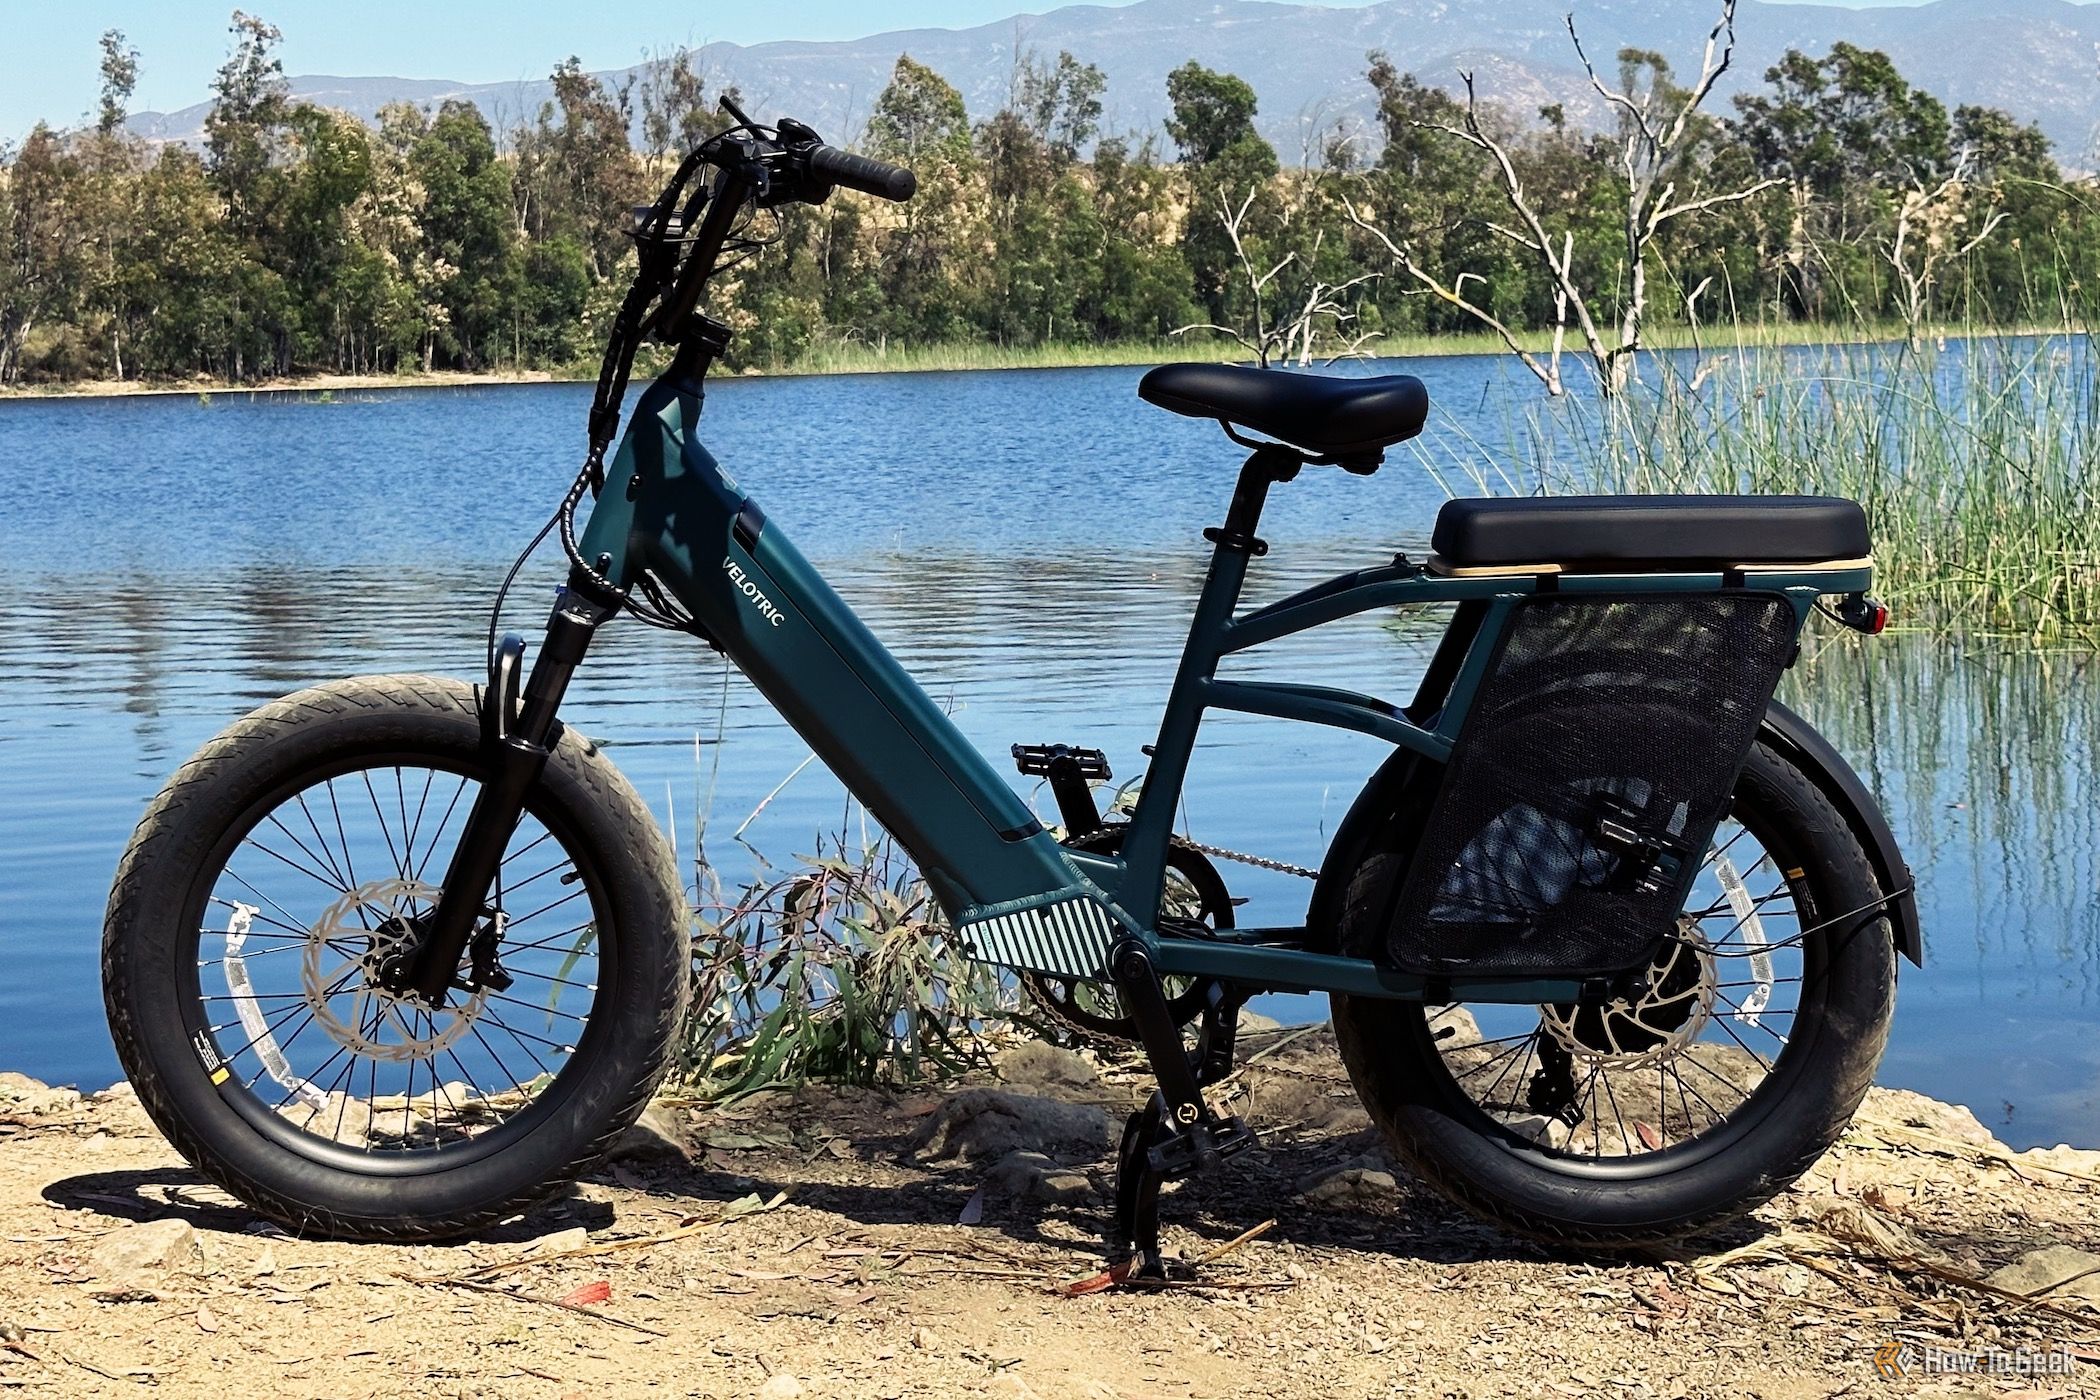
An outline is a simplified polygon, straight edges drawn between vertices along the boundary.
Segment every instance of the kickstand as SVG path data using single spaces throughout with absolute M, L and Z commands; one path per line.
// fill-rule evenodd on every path
M 1164 1099 L 1155 1091 L 1145 1107 L 1133 1113 L 1126 1121 L 1117 1158 L 1115 1217 L 1107 1243 L 1111 1266 L 1121 1279 L 1161 1280 L 1166 1277 L 1160 1247 L 1159 1197 L 1164 1178 L 1150 1163 L 1151 1150 L 1156 1144 L 1164 1118 Z
M 1142 948 L 1125 945 L 1113 963 L 1118 989 L 1144 1035 L 1148 1056 L 1159 1085 L 1145 1107 L 1132 1114 L 1125 1125 L 1117 1158 L 1115 1217 L 1107 1243 L 1112 1273 L 1120 1281 L 1164 1281 L 1168 1276 L 1160 1248 L 1159 1201 L 1163 1182 L 1207 1168 L 1254 1145 L 1255 1135 L 1237 1118 L 1215 1116 L 1201 1097 L 1201 1089 L 1224 1078 L 1231 1068 L 1241 997 L 1213 985 L 1206 1000 L 1195 1052 L 1190 1054 L 1168 1014 L 1156 974 Z

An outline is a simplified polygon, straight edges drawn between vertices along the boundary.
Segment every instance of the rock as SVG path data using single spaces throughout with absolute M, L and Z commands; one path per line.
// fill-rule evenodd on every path
M 555 1231 L 536 1239 L 528 1246 L 526 1254 L 531 1257 L 540 1257 L 561 1254 L 571 1250 L 588 1247 L 590 1243 L 589 1231 L 580 1225 Z
M 920 1161 L 958 1158 L 968 1161 L 995 1161 L 1017 1151 L 1034 1151 L 1060 1161 L 1092 1161 L 1106 1154 L 1113 1142 L 1113 1129 L 1107 1114 L 1095 1105 L 1070 1103 L 997 1089 L 973 1088 L 951 1095 L 915 1132 L 907 1151 Z
M 659 1161 L 688 1160 L 690 1156 L 680 1118 L 671 1110 L 652 1104 L 644 1110 L 636 1122 L 622 1133 L 607 1154 L 607 1160 Z
M 1941 1102 L 1912 1091 L 1876 1087 L 1868 1092 L 1863 1116 L 1883 1118 L 1915 1131 L 1999 1153 L 2008 1151 L 1968 1108 Z
M 365 1147 L 375 1136 L 375 1116 L 362 1098 L 342 1091 L 333 1091 L 317 1106 L 296 1099 L 277 1111 L 301 1129 L 346 1145 Z
M 1724 1040 L 1718 1041 L 1702 1040 L 1695 1043 L 1684 1053 L 1702 1072 L 1685 1071 L 1687 1082 L 1708 1083 L 1717 1080 L 1727 1083 L 1746 1096 L 1754 1092 L 1770 1074 L 1767 1065 L 1750 1051 Z M 1654 1094 L 1660 1092 L 1662 1084 L 1647 1085 L 1644 1077 L 1636 1076 L 1636 1086 L 1648 1092 L 1640 1109 L 1621 1098 L 1621 1113 L 1644 1117 L 1657 1116 L 1668 1117 L 1656 1105 Z M 1716 1096 L 1713 1107 L 1726 1113 L 1736 1106 L 1717 1090 L 1710 1090 Z M 1696 1111 L 1702 1119 L 1710 1117 L 1702 1104 Z M 1726 1032 L 1715 1032 L 1725 1037 Z
M 755 1392 L 760 1400 L 792 1400 L 805 1394 L 805 1388 L 797 1378 L 781 1371 L 769 1377 Z
M 1506 1127 L 1515 1133 L 1547 1147 L 1557 1149 L 1565 1146 L 1571 1132 L 1565 1121 L 1557 1117 L 1539 1114 L 1503 1114 L 1497 1115 Z
M 1062 1098 L 1072 1097 L 1072 1090 L 1091 1089 L 1098 1083 L 1099 1075 L 1096 1066 L 1079 1053 L 1037 1041 L 1023 1041 L 999 1056 L 995 1068 L 1001 1080 L 1018 1088 Z
M 1083 1173 L 1064 1167 L 1037 1151 L 1014 1151 L 1001 1158 L 986 1177 L 986 1184 L 993 1189 L 1020 1200 L 1038 1200 L 1059 1204 L 1072 1204 L 1092 1194 L 1092 1184 Z
M 81 1096 L 78 1091 L 69 1087 L 53 1087 L 17 1072 L 0 1072 L 0 1110 L 23 1116 L 46 1116 L 72 1110 L 80 1104 Z
M 1428 1015 L 1429 1027 L 1440 1049 L 1449 1050 L 1462 1048 L 1478 1044 L 1482 1038 L 1477 1021 L 1471 1012 L 1462 1006 L 1453 1005 L 1429 1010 Z
M 1299 1184 L 1299 1195 L 1308 1202 L 1325 1205 L 1362 1205 L 1394 1201 L 1401 1192 L 1397 1180 L 1390 1172 L 1363 1166 L 1345 1166 L 1330 1173 L 1309 1178 Z
M 2025 1253 L 2015 1262 L 1991 1273 L 1985 1281 L 1993 1286 L 2028 1297 L 2046 1293 L 2051 1301 L 2073 1298 L 2100 1303 L 2100 1255 L 2061 1244 L 2048 1246 Z
M 205 1263 L 202 1242 L 193 1226 L 181 1219 L 166 1219 L 124 1226 L 102 1237 L 93 1248 L 88 1264 L 99 1283 L 95 1296 L 105 1298 L 154 1298 L 166 1291 L 183 1286 L 202 1273 Z
M 2075 1148 L 2064 1143 L 2052 1148 L 2037 1148 L 2016 1154 L 2016 1160 L 2022 1166 L 2039 1168 L 2055 1172 L 2063 1172 L 2100 1179 L 2100 1151 Z
M 1242 1036 L 1282 1030 L 1282 1023 L 1274 1019 L 1242 1007 L 1238 1013 L 1237 1022 L 1237 1033 Z

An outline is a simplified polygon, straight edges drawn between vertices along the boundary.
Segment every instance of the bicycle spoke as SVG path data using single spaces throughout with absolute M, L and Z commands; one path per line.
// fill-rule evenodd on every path
M 469 779 L 462 775 L 443 815 L 433 829 L 429 844 L 412 872 L 412 878 L 420 879 L 432 856 L 463 795 Z
M 244 843 L 270 856 L 327 888 L 335 891 L 340 894 L 350 893 L 349 887 L 335 882 L 325 876 L 319 874 L 280 853 L 256 839 L 251 834 Z
M 528 914 L 509 920 L 509 927 L 525 923 L 531 919 L 568 903 L 584 895 L 588 892 L 580 887 L 569 894 Z
M 368 771 L 361 771 L 360 776 L 374 812 L 379 831 L 387 846 L 390 862 L 399 877 L 407 879 L 407 867 L 405 861 L 396 850 L 391 833 L 386 824 L 386 820 Z
M 200 1020 L 212 1036 L 244 1041 L 222 1058 L 240 1071 L 225 1091 L 246 1094 L 319 1142 L 340 1144 L 364 1155 L 451 1150 L 529 1109 L 572 1057 L 595 1009 L 599 986 L 594 917 L 532 937 L 531 920 L 554 924 L 594 892 L 578 878 L 578 860 L 543 823 L 522 822 L 500 864 L 494 892 L 518 904 L 520 890 L 545 889 L 543 902 L 507 923 L 526 939 L 504 938 L 500 950 L 511 976 L 534 987 L 507 996 L 488 986 L 436 1009 L 383 989 L 374 979 L 387 951 L 412 931 L 401 922 L 434 908 L 435 891 L 419 877 L 458 832 L 471 778 L 424 765 L 393 764 L 339 775 L 365 794 L 345 805 L 332 777 L 282 798 L 239 847 L 268 858 L 270 880 L 252 881 L 232 864 L 220 869 L 210 900 L 227 915 L 219 928 L 197 927 L 198 969 L 247 967 L 241 990 L 197 988 Z
M 230 863 L 224 873 L 226 878 L 231 879 L 249 893 L 291 922 L 279 923 L 272 921 L 275 926 L 299 933 L 305 933 L 305 929 L 296 922 L 297 917 L 272 898 L 264 894 L 248 881 L 232 869 Z

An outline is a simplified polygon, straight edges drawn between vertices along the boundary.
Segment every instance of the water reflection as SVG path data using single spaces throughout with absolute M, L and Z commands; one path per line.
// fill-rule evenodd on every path
M 1813 650 L 1785 687 L 1859 768 L 1888 810 L 1913 869 L 1925 928 L 1927 968 L 1904 967 L 1888 1077 L 1967 1102 L 2004 1137 L 2024 1143 L 2091 1140 L 2100 1128 L 2100 1051 L 2091 1034 L 2100 1022 L 2100 813 L 2094 805 L 2100 699 L 2091 682 L 2091 659 L 2010 646 L 1944 644 L 1919 638 L 1887 637 L 1871 643 L 1845 638 Z

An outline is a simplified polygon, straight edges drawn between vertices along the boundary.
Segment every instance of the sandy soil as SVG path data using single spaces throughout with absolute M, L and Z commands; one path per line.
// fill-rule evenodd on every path
M 915 1159 L 912 1134 L 955 1116 L 944 1095 L 808 1090 L 712 1112 L 661 1102 L 617 1159 L 581 1186 L 482 1239 L 454 1246 L 386 1247 L 287 1238 L 203 1183 L 162 1143 L 124 1088 L 86 1098 L 0 1075 L 0 1389 L 50 1395 L 263 1397 L 990 1396 L 1012 1397 L 1753 1396 L 2100 1394 L 2100 1274 L 2028 1300 L 1982 1277 L 2041 1249 L 2100 1267 L 2100 1152 L 2009 1153 L 1961 1110 L 1878 1090 L 1851 1136 L 1796 1189 L 1721 1236 L 1637 1260 L 1579 1260 L 1511 1242 L 1464 1216 L 1383 1163 L 1322 1032 L 1272 1046 L 1234 1085 L 1238 1108 L 1268 1134 L 1264 1149 L 1168 1196 L 1169 1247 L 1193 1258 L 1274 1217 L 1268 1232 L 1202 1265 L 1195 1286 L 1067 1296 L 1061 1285 L 1096 1272 L 1108 1177 L 1100 1160 L 1023 1185 L 1070 1200 L 1015 1199 L 985 1158 Z M 1915 1347 L 2071 1347 L 2074 1374 L 2032 1381 L 1877 1376 L 1874 1349 L 1908 1341 Z M 1136 1077 L 1037 1050 L 1011 1062 L 1012 1092 L 1120 1113 L 1137 1093 Z M 957 1119 L 949 1147 L 976 1130 Z

